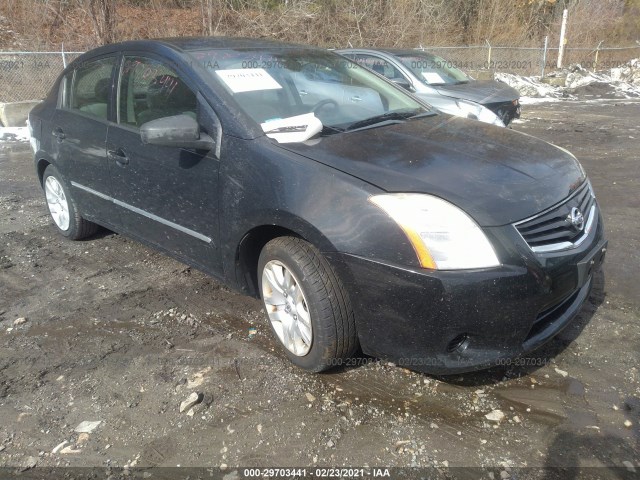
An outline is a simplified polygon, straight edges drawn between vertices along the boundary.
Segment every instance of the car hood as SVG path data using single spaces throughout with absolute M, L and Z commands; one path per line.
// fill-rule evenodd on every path
M 317 138 L 303 143 L 279 144 L 279 147 L 292 151 L 361 179 L 388 192 L 416 192 L 432 194 L 445 199 L 465 210 L 482 226 L 497 226 L 515 222 L 533 215 L 563 200 L 586 180 L 584 172 L 575 157 L 557 147 L 528 135 L 466 119 L 440 114 L 434 116 Z
M 488 81 L 469 81 L 471 82 L 455 85 L 451 85 L 433 86 L 440 94 L 451 97 L 460 98 L 483 104 L 487 104 L 512 101 L 520 97 L 519 91 L 504 83 L 490 80 Z

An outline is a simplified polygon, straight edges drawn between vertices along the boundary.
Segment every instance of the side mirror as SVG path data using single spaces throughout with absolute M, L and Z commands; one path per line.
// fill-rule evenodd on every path
M 410 82 L 406 79 L 401 77 L 397 77 L 399 78 L 395 78 L 391 79 L 392 82 L 401 87 L 409 91 L 412 91 L 412 86 Z
M 140 128 L 140 135 L 143 144 L 148 144 L 180 148 L 204 150 L 212 150 L 215 146 L 215 142 L 210 136 L 200 133 L 200 128 L 196 120 L 190 116 L 185 114 L 178 115 L 161 118 L 144 123 Z

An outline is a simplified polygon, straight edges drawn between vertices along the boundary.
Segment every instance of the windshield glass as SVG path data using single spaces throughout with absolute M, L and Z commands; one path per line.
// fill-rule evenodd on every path
M 376 117 L 388 121 L 388 114 L 404 115 L 408 117 L 429 112 L 427 108 L 400 90 L 349 60 L 334 53 L 301 48 L 276 48 L 268 49 L 201 50 L 188 52 L 190 56 L 206 70 L 214 81 L 222 85 L 233 97 L 239 108 L 260 124 L 265 132 L 271 131 L 297 133 L 299 139 L 308 123 L 315 117 L 322 123 L 319 127 L 317 123 L 307 131 L 313 131 L 318 128 L 325 133 L 333 133 L 347 130 L 351 126 Z
M 434 55 L 419 52 L 408 54 L 399 54 L 398 56 L 404 65 L 412 71 L 417 78 L 427 85 L 439 85 L 467 83 L 470 79 L 467 75 L 455 67 L 453 62 Z

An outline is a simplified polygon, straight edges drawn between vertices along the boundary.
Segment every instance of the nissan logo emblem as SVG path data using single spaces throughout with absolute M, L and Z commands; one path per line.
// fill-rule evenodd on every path
M 584 229 L 584 215 L 578 208 L 574 207 L 571 210 L 569 217 L 568 215 L 568 220 L 575 230 L 579 232 Z

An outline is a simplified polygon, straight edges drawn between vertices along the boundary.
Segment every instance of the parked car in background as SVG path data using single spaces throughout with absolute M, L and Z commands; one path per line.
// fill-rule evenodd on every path
M 265 319 L 288 358 L 300 367 L 314 372 L 345 364 L 360 344 L 365 353 L 430 373 L 452 373 L 484 368 L 539 347 L 569 324 L 588 297 L 593 277 L 607 250 L 602 219 L 590 182 L 576 158 L 567 151 L 525 134 L 437 112 L 394 84 L 330 51 L 262 40 L 208 37 L 136 41 L 107 45 L 80 56 L 62 72 L 45 101 L 34 108 L 29 116 L 36 173 L 57 231 L 71 240 L 88 237 L 101 225 L 155 247 L 264 302 Z
M 366 49 L 344 49 L 336 52 L 376 72 L 397 83 L 442 111 L 447 113 L 505 126 L 510 124 L 512 120 L 520 117 L 519 91 L 501 82 L 475 80 L 457 68 L 454 63 L 420 50 Z M 496 118 L 501 121 L 496 123 Z

